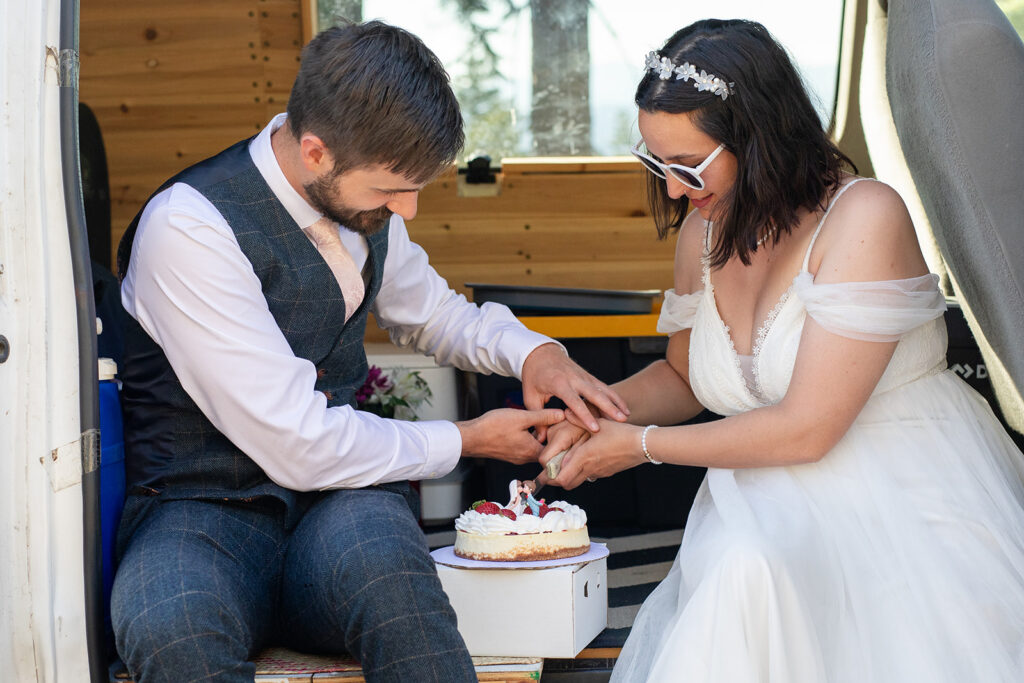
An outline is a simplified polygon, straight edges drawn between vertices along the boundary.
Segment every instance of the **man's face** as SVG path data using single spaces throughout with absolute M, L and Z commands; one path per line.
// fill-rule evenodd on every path
M 338 175 L 333 169 L 317 177 L 303 187 L 311 205 L 327 217 L 345 227 L 364 235 L 370 235 L 384 227 L 388 218 L 395 213 L 410 221 L 416 215 L 418 194 L 423 186 L 380 166 L 355 168 Z

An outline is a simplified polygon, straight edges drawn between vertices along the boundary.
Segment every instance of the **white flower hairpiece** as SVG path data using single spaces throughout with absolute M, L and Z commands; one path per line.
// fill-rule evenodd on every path
M 718 77 L 703 70 L 698 71 L 696 67 L 687 61 L 677 67 L 669 58 L 661 56 L 655 51 L 651 51 L 646 55 L 645 67 L 658 75 L 660 80 L 668 80 L 676 73 L 675 79 L 687 82 L 693 79 L 693 85 L 699 92 L 708 91 L 724 100 L 734 92 L 735 83 L 731 82 L 727 83 Z

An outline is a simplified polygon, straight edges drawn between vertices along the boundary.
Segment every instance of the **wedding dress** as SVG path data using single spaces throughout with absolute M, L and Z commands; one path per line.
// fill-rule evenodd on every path
M 670 332 L 691 327 L 690 376 L 693 393 L 710 411 L 728 416 L 778 402 L 788 389 L 806 316 L 836 334 L 867 340 L 899 340 L 894 355 L 866 405 L 841 441 L 817 464 L 749 469 L 709 469 L 690 513 L 680 550 L 669 574 L 642 605 L 611 680 L 736 683 L 1024 681 L 1024 458 L 1000 425 L 985 400 L 946 367 L 945 304 L 934 275 L 886 282 L 815 284 L 805 264 L 757 335 L 748 380 L 717 310 L 705 251 L 703 290 L 689 294 L 666 293 L 659 329 Z

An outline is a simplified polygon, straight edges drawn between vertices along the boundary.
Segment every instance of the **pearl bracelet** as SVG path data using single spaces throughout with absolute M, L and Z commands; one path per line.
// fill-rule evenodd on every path
M 651 463 L 655 465 L 663 464 L 662 462 L 653 458 L 647 447 L 647 435 L 650 430 L 657 427 L 657 425 L 652 424 L 645 427 L 642 433 L 641 444 L 644 457 Z

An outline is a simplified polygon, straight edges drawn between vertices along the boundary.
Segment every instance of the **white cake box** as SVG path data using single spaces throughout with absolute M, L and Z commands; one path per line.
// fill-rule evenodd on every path
M 472 656 L 499 656 L 573 658 L 591 642 L 607 625 L 607 547 L 593 542 L 588 553 L 580 557 L 546 562 L 520 563 L 484 563 L 455 557 L 450 546 L 433 552 L 439 576 L 457 616 L 459 629 Z M 518 568 L 467 568 L 477 566 L 498 566 Z

